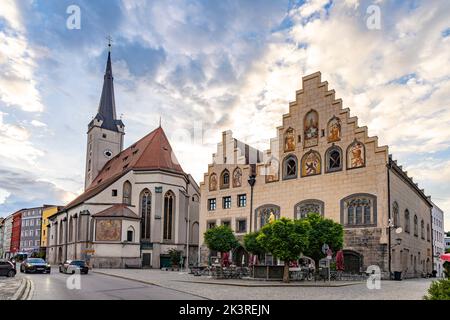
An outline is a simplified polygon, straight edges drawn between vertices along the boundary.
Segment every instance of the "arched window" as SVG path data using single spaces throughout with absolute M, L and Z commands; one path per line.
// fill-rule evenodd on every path
M 220 188 L 223 189 L 229 188 L 230 184 L 230 175 L 228 170 L 226 169 L 221 173 L 220 182 Z
M 406 209 L 405 212 L 405 232 L 410 233 L 410 214 L 408 209 Z
M 151 193 L 148 189 L 144 189 L 141 193 L 140 200 L 141 209 L 140 207 L 141 227 L 141 239 L 148 240 L 152 239 L 151 238 L 151 209 L 152 197 Z
M 341 200 L 341 223 L 347 227 L 356 226 L 375 226 L 377 223 L 377 200 L 376 196 L 369 194 L 355 194 L 345 198 Z
M 424 239 L 425 239 L 425 225 L 424 220 L 421 220 L 421 238 Z
M 255 230 L 258 230 L 266 224 L 269 223 L 269 220 L 272 213 L 277 221 L 280 217 L 280 207 L 276 205 L 271 204 L 267 204 L 259 207 L 255 210 Z
M 399 227 L 400 223 L 399 208 L 398 204 L 399 203 L 395 202 L 393 204 L 393 220 L 394 226 L 395 228 Z
M 414 217 L 414 236 L 418 236 L 418 218 L 416 214 Z
M 316 175 L 321 174 L 321 157 L 319 153 L 315 151 L 311 150 L 305 154 L 302 158 L 301 163 L 301 176 L 303 177 Z
M 324 202 L 320 200 L 312 199 L 308 200 L 305 200 L 298 203 L 294 206 L 294 218 L 297 219 L 301 219 L 307 217 L 307 215 L 312 213 L 316 213 L 322 216 L 324 215 Z
M 127 231 L 127 242 L 134 242 L 134 228 L 131 226 L 130 226 Z
M 297 178 L 297 157 L 294 155 L 289 155 L 284 159 L 283 164 L 283 179 L 293 179 Z
M 69 222 L 69 242 L 72 242 L 73 240 L 73 227 L 74 229 L 73 223 L 73 219 L 74 218 L 70 217 Z
M 427 241 L 430 242 L 431 241 L 430 236 L 430 226 L 431 225 L 427 224 Z
M 125 181 L 123 185 L 123 204 L 130 205 L 131 205 L 131 200 L 132 186 L 130 182 L 129 181 Z
M 173 240 L 172 237 L 173 231 L 174 209 L 174 201 L 175 197 L 173 193 L 174 192 L 169 191 L 165 194 L 164 201 L 164 213 L 163 234 L 163 239 L 166 240 Z
M 341 171 L 343 166 L 342 163 L 342 150 L 340 147 L 336 146 L 333 144 L 326 152 L 325 159 L 326 157 L 326 172 L 330 172 Z
M 59 236 L 59 244 L 62 244 L 63 242 L 64 226 L 64 222 L 62 221 L 60 221 Z

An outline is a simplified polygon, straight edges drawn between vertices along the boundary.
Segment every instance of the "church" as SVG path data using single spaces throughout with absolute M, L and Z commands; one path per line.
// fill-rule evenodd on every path
M 181 251 L 185 264 L 197 262 L 198 252 L 199 214 L 200 195 L 198 186 L 190 174 L 185 173 L 176 158 L 163 128 L 160 126 L 124 150 L 125 125 L 116 115 L 111 55 L 109 50 L 102 92 L 97 114 L 88 125 L 87 140 L 85 182 L 85 191 L 61 210 L 49 217 L 49 223 L 46 227 L 48 236 L 47 255 L 50 263 L 56 264 L 68 259 L 85 259 L 91 267 L 108 268 L 120 268 L 133 267 L 154 268 L 171 267 L 169 251 L 173 249 Z
M 395 161 L 389 153 L 387 146 L 379 146 L 377 137 L 368 136 L 368 128 L 359 126 L 357 117 L 350 115 L 350 110 L 343 107 L 343 100 L 335 98 L 335 90 L 328 90 L 328 83 L 321 80 L 321 72 L 303 77 L 302 88 L 296 92 L 295 100 L 289 104 L 289 113 L 282 115 L 282 125 L 276 129 L 277 136 L 270 140 L 270 150 L 260 151 L 234 138 L 231 130 L 224 133 L 201 184 L 200 232 L 201 262 L 206 264 L 211 255 L 204 243 L 203 235 L 206 230 L 218 225 L 229 225 L 241 241 L 246 233 L 259 230 L 273 214 L 277 220 L 281 217 L 301 219 L 310 213 L 316 213 L 342 224 L 344 228 L 344 258 L 346 273 L 362 273 L 370 266 L 378 266 L 384 278 L 388 278 L 392 271 L 402 272 L 403 277 L 418 277 L 432 270 L 433 253 L 431 228 L 432 206 L 430 199 Z M 248 253 L 241 247 L 231 253 L 237 265 L 248 259 Z

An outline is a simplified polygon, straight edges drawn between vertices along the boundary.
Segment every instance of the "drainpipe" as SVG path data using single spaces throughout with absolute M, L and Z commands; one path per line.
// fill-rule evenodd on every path
M 392 268 L 391 263 L 391 228 L 389 224 L 389 222 L 391 218 L 391 203 L 390 184 L 390 162 L 387 167 L 387 179 L 388 205 L 388 263 L 389 279 L 391 279 L 392 270 L 390 269 Z

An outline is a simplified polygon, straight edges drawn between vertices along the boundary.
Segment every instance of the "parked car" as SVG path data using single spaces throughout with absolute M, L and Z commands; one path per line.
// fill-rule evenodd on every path
M 12 262 L 5 260 L 0 260 L 0 276 L 14 277 L 16 275 L 16 271 L 15 264 L 12 263 Z
M 59 272 L 61 273 L 65 273 L 74 274 L 78 271 L 82 274 L 88 274 L 89 268 L 84 260 L 68 260 L 59 265 Z
M 29 272 L 38 273 L 36 272 L 46 273 L 50 273 L 51 271 L 51 266 L 44 260 L 40 258 L 28 258 L 22 262 L 20 266 L 20 272 L 28 273 Z

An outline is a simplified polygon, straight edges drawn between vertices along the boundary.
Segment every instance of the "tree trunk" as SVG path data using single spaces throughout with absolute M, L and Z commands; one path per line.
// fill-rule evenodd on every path
M 284 262 L 284 267 L 283 282 L 288 283 L 289 283 L 289 262 L 287 261 Z

